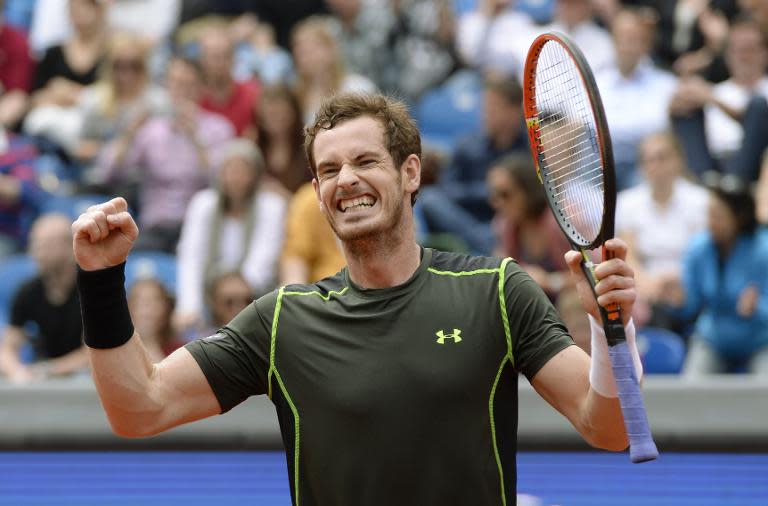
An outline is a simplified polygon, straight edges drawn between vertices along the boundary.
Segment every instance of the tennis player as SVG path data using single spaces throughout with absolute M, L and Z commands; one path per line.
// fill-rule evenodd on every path
M 592 446 L 621 451 L 628 445 L 601 325 L 592 324 L 592 360 L 574 342 L 546 296 L 514 260 L 474 257 L 424 249 L 415 242 L 412 209 L 420 183 L 420 135 L 404 104 L 380 95 L 343 95 L 326 100 L 306 135 L 306 149 L 319 204 L 343 246 L 348 266 L 336 275 L 311 285 L 288 285 L 255 301 L 218 333 L 195 341 L 154 365 L 134 330 L 125 301 L 123 267 L 138 231 L 122 197 L 91 208 L 73 224 L 85 336 L 97 389 L 114 432 L 127 437 L 149 436 L 187 422 L 226 412 L 252 395 L 268 394 L 276 408 L 287 456 L 293 504 L 311 506 L 514 505 L 516 479 L 517 373 L 525 374 L 539 394 L 566 417 Z M 614 238 L 606 245 L 617 257 L 597 266 L 599 304 L 621 304 L 639 378 L 641 373 L 630 316 L 635 299 L 633 273 L 625 262 L 626 244 Z M 572 275 L 577 278 L 584 310 L 598 320 L 598 308 L 580 268 L 578 253 L 566 254 Z

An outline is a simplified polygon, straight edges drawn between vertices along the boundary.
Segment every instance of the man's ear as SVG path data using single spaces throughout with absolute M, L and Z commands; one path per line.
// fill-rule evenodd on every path
M 413 153 L 406 158 L 401 167 L 401 171 L 403 176 L 404 189 L 411 194 L 415 192 L 419 189 L 421 180 L 421 162 L 418 156 Z
M 321 199 L 320 195 L 319 186 L 319 182 L 317 181 L 317 177 L 312 179 L 312 184 L 313 188 L 315 191 L 316 197 L 318 201 L 319 207 L 321 211 L 324 211 L 324 206 Z

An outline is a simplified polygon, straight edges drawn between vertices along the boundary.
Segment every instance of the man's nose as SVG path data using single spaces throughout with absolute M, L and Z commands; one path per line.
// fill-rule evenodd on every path
M 345 163 L 341 166 L 338 177 L 337 184 L 343 187 L 352 187 L 356 185 L 359 181 L 356 169 L 352 164 Z

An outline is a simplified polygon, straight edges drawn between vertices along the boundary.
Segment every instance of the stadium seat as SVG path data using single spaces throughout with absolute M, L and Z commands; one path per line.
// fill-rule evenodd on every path
M 130 254 L 126 263 L 125 275 L 126 277 L 126 286 L 128 290 L 133 282 L 141 279 L 154 278 L 159 280 L 171 294 L 175 294 L 176 280 L 176 256 L 164 252 L 144 251 L 137 251 Z
M 110 196 L 98 194 L 81 194 L 72 196 L 56 195 L 51 195 L 43 205 L 42 212 L 47 213 L 55 212 L 65 214 L 74 220 L 90 206 L 104 202 L 110 199 Z
M 19 286 L 34 275 L 36 271 L 36 267 L 34 262 L 27 254 L 16 254 L 0 260 L 0 294 L 0 328 L 4 327 L 8 321 L 11 309 L 11 304 L 14 296 Z
M 415 106 L 414 115 L 421 132 L 425 145 L 429 145 L 448 152 L 452 152 L 456 141 L 463 135 L 477 131 L 481 129 L 482 77 L 476 72 L 465 70 L 456 73 L 440 86 L 425 94 Z
M 638 331 L 637 341 L 645 373 L 650 374 L 679 374 L 682 368 L 685 356 L 685 344 L 683 339 L 674 332 L 662 328 L 646 327 Z

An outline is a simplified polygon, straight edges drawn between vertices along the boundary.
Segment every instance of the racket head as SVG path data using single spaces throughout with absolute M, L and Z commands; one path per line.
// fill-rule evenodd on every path
M 526 59 L 523 82 L 524 108 L 530 144 L 539 180 L 543 185 L 547 200 L 561 228 L 574 247 L 581 250 L 597 248 L 613 236 L 616 193 L 613 152 L 603 106 L 593 74 L 581 50 L 564 34 L 552 31 L 538 36 L 531 45 Z

